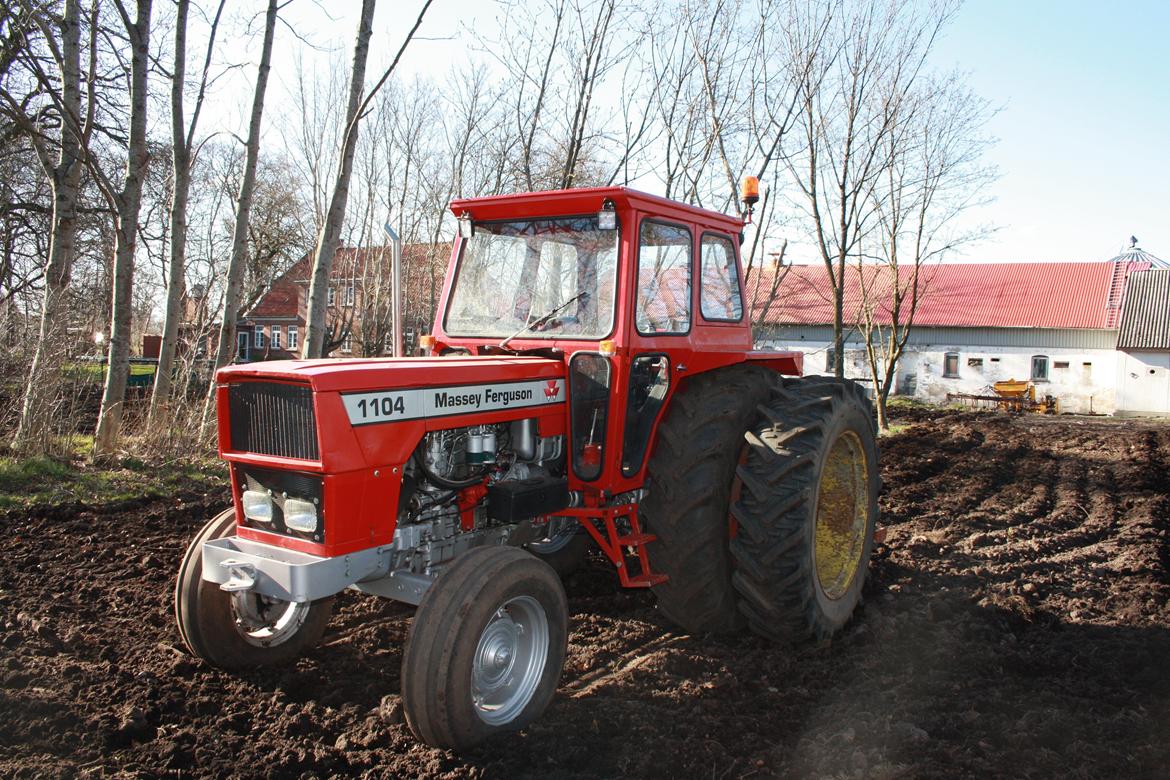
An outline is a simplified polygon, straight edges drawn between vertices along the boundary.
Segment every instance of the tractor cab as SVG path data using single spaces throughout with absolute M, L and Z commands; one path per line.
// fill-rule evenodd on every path
M 674 388 L 685 378 L 749 359 L 765 360 L 783 373 L 800 374 L 799 353 L 754 353 L 740 250 L 743 220 L 622 187 L 606 187 L 456 200 L 449 207 L 460 224 L 433 333 L 424 343 L 437 355 L 538 355 L 566 362 L 569 384 L 572 477 L 576 487 L 586 491 L 599 484 L 612 494 L 640 488 L 654 425 Z
M 487 355 L 507 350 L 556 354 L 604 347 L 618 352 L 741 353 L 752 348 L 738 247 L 744 223 L 739 219 L 620 187 L 608 187 L 456 200 L 450 206 L 460 225 L 433 335 L 440 344 Z

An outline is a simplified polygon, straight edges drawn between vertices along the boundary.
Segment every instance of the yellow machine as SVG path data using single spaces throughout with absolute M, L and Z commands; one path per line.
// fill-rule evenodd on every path
M 990 389 L 994 391 L 994 395 L 966 394 L 947 394 L 948 401 L 957 401 L 974 407 L 995 408 L 1016 413 L 1027 411 L 1049 414 L 1059 414 L 1059 400 L 1051 395 L 1045 395 L 1042 400 L 1036 401 L 1036 386 L 1030 381 L 1009 379 L 1011 380 L 995 382 Z

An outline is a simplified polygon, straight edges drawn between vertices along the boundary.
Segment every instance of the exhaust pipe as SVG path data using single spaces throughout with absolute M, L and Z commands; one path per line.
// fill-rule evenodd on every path
M 391 241 L 392 247 L 392 324 L 393 342 L 392 357 L 402 357 L 404 352 L 401 310 L 402 295 L 401 272 L 401 240 L 388 221 L 382 226 Z

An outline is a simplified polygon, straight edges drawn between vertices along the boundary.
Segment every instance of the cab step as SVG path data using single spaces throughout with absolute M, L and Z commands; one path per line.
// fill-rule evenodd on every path
M 558 514 L 576 517 L 600 548 L 617 568 L 619 579 L 624 588 L 650 588 L 668 581 L 668 575 L 652 571 L 646 545 L 658 539 L 654 534 L 642 531 L 638 519 L 638 504 L 621 504 L 602 507 L 581 507 L 565 509 Z M 618 529 L 617 519 L 624 519 L 628 525 L 628 532 L 622 534 Z
M 646 533 L 638 533 L 624 536 L 619 536 L 616 540 L 619 545 L 625 547 L 638 547 L 647 544 L 656 540 L 657 538 L 654 534 Z

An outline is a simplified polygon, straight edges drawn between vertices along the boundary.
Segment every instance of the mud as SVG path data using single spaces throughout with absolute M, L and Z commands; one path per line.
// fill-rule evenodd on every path
M 988 776 L 1165 776 L 1170 769 L 1170 478 L 1170 427 L 1149 422 L 917 413 L 904 431 L 883 441 L 883 520 L 886 536 L 872 560 L 864 607 L 830 646 L 789 648 L 746 636 L 723 638 L 681 635 L 656 614 L 650 594 L 620 590 L 608 565 L 597 559 L 567 582 L 572 619 L 569 654 L 559 695 L 537 725 L 461 756 L 415 744 L 401 720 L 398 668 L 411 611 L 373 598 L 344 595 L 323 644 L 290 668 L 244 674 L 215 672 L 183 652 L 171 618 L 172 578 L 187 541 L 226 500 L 226 493 L 101 507 L 48 507 L 0 519 L 0 777 L 318 776 L 529 777 Z

